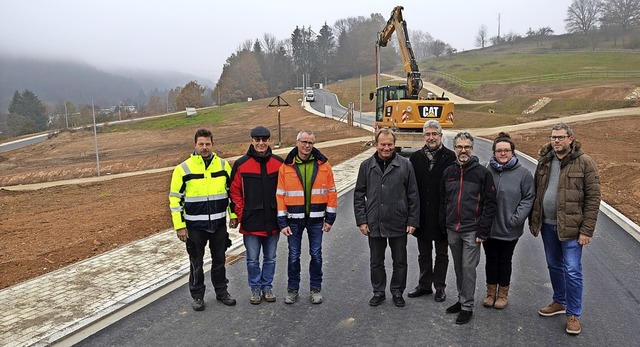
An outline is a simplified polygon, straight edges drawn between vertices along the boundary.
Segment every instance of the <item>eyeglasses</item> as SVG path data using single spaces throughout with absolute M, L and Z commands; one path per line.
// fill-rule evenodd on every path
M 429 136 L 435 137 L 442 134 L 438 133 L 439 132 L 426 132 L 422 134 L 426 137 L 430 137 Z
M 257 143 L 261 142 L 265 143 L 269 141 L 270 138 L 268 137 L 253 137 L 252 139 Z
M 499 150 L 495 150 L 495 153 L 503 154 L 510 153 L 513 151 L 510 149 L 497 149 Z
M 460 145 L 456 145 L 454 148 L 457 150 L 463 150 L 468 151 L 472 149 L 474 147 L 472 146 L 468 146 L 470 145 L 464 146 Z
M 550 136 L 550 140 L 553 142 L 554 141 L 563 141 L 569 137 L 570 136 Z
M 303 145 L 312 146 L 314 145 L 314 142 L 309 141 L 297 140 L 299 142 Z

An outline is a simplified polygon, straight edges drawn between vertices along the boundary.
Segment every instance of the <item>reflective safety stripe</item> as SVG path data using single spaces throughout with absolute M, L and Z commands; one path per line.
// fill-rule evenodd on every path
M 208 215 L 191 215 L 185 214 L 184 216 L 185 220 L 192 221 L 207 221 L 211 219 L 212 220 L 217 220 L 225 218 L 227 214 L 226 211 L 224 212 Z
M 336 213 L 337 211 L 337 209 L 332 207 L 328 207 L 327 205 L 326 212 L 331 213 Z
M 188 166 L 186 162 L 186 161 L 182 163 L 181 164 L 181 168 L 182 166 L 184 173 L 185 171 L 185 175 L 187 175 L 191 174 L 191 171 Z
M 285 194 L 287 196 L 304 196 L 304 191 L 286 191 Z
M 173 207 L 170 209 L 172 213 L 173 212 L 181 212 L 183 210 L 182 206 L 178 206 L 180 207 Z
M 305 214 L 303 213 L 289 213 L 288 216 L 289 218 L 294 219 L 303 219 L 305 218 Z
M 169 196 L 172 197 L 182 198 L 184 195 L 185 194 L 173 192 L 170 192 Z
M 324 195 L 328 193 L 328 189 L 312 189 L 311 194 L 314 195 Z
M 325 216 L 325 212 L 323 211 L 319 211 L 321 212 L 310 212 L 309 217 L 312 218 L 321 218 Z
M 204 202 L 218 200 L 223 200 L 228 198 L 227 194 L 225 193 L 226 194 L 221 194 L 206 196 L 189 197 L 185 197 L 185 202 Z
M 286 217 L 288 215 L 287 211 L 278 211 L 277 214 L 278 217 Z
M 285 190 L 283 189 L 277 189 L 276 191 L 276 195 L 283 195 L 285 194 Z

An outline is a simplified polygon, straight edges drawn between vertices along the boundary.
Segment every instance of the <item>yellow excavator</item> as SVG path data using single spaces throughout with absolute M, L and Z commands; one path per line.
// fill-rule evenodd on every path
M 429 120 L 437 120 L 443 128 L 453 128 L 454 103 L 443 95 L 438 97 L 428 92 L 425 98 L 421 98 L 420 93 L 423 87 L 423 83 L 409 38 L 406 23 L 403 19 L 402 12 L 404 8 L 397 5 L 393 10 L 389 19 L 383 30 L 379 32 L 376 44 L 376 121 L 373 128 L 389 127 L 396 132 L 396 147 L 399 151 L 404 147 L 421 147 L 425 144 L 421 135 L 424 123 Z M 379 47 L 385 47 L 395 31 L 407 79 L 405 84 L 379 86 Z M 369 97 L 372 101 L 374 95 L 373 91 Z

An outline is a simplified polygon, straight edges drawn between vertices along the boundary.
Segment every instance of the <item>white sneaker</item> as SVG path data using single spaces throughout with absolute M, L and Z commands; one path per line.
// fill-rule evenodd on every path
M 288 290 L 284 300 L 285 304 L 292 304 L 296 302 L 298 298 L 299 295 L 298 290 Z
M 321 293 L 320 290 L 312 290 L 310 299 L 312 304 L 320 304 L 323 302 L 323 298 Z

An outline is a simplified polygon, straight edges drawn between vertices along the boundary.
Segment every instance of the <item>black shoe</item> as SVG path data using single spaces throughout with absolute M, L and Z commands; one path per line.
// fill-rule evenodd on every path
M 462 304 L 458 302 L 454 304 L 446 309 L 446 313 L 456 313 L 461 312 L 462 306 L 460 305 Z
M 471 320 L 473 312 L 471 311 L 469 311 L 461 310 L 457 318 L 455 323 L 458 324 L 465 324 L 469 322 Z
M 205 309 L 205 305 L 203 299 L 199 298 L 197 299 L 193 299 L 192 303 L 192 307 L 194 311 L 202 311 Z
M 376 294 L 370 299 L 369 304 L 371 306 L 377 306 L 381 304 L 386 298 L 384 295 L 378 295 Z
M 400 307 L 404 307 L 406 303 L 402 295 L 400 294 L 394 294 L 393 297 L 393 301 L 395 306 Z
M 230 294 L 229 293 L 225 293 L 225 294 L 216 297 L 216 300 L 221 301 L 224 305 L 229 306 L 235 306 L 236 304 L 236 300 L 232 298 Z
M 444 289 L 437 289 L 435 294 L 434 299 L 436 302 L 442 302 L 446 300 L 446 294 Z
M 412 291 L 408 293 L 408 297 L 412 298 L 419 297 L 424 295 L 428 295 L 433 293 L 434 292 L 430 289 L 423 289 L 418 286 Z

